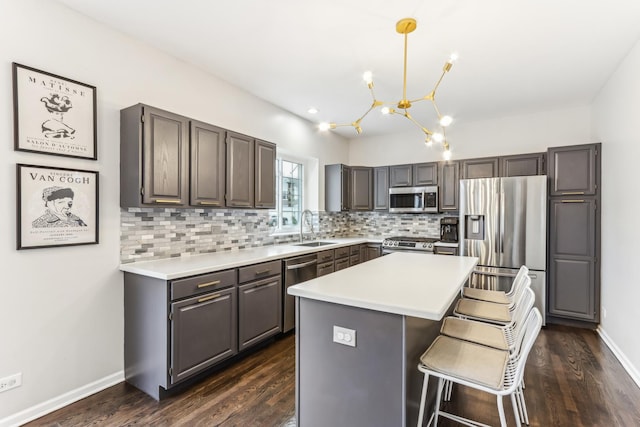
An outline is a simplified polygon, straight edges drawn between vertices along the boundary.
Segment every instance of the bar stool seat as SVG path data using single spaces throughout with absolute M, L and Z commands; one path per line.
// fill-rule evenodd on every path
M 502 327 L 486 323 L 458 318 L 452 316 L 446 318 L 441 329 L 441 334 L 455 338 L 473 342 L 497 349 L 505 351 L 509 349 L 509 344 L 505 333 Z
M 473 299 L 485 301 L 502 304 L 510 304 L 511 302 L 510 298 L 506 294 L 505 292 L 499 291 L 488 290 L 477 288 L 472 288 L 465 287 L 463 290 L 463 297 Z
M 463 298 L 458 300 L 454 309 L 454 313 L 456 316 L 474 319 L 479 319 L 495 323 L 506 324 L 511 321 L 511 312 L 508 305 Z

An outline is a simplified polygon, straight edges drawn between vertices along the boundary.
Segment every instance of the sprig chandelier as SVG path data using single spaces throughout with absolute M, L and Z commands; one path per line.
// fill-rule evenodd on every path
M 421 129 L 425 136 L 425 143 L 428 147 L 432 146 L 434 141 L 443 145 L 443 156 L 446 160 L 450 160 L 451 154 L 449 144 L 446 138 L 446 129 L 452 122 L 451 116 L 441 114 L 435 99 L 436 92 L 445 74 L 450 71 L 456 58 L 453 54 L 450 58 L 444 65 L 440 77 L 431 91 L 426 95 L 418 99 L 408 100 L 406 95 L 407 79 L 407 56 L 408 34 L 414 31 L 417 26 L 416 20 L 412 18 L 404 18 L 397 22 L 396 27 L 397 32 L 404 35 L 404 57 L 403 90 L 402 99 L 396 103 L 388 103 L 378 100 L 375 95 L 372 74 L 370 71 L 364 73 L 363 77 L 368 87 L 372 97 L 373 102 L 367 111 L 356 120 L 350 123 L 321 123 L 319 127 L 322 130 L 334 129 L 338 127 L 352 126 L 358 134 L 362 133 L 361 121 L 371 112 L 380 106 L 382 114 L 397 114 L 405 117 Z M 409 110 L 412 104 L 420 101 L 430 101 L 435 111 L 440 128 L 440 132 L 435 132 L 422 125 L 410 114 Z

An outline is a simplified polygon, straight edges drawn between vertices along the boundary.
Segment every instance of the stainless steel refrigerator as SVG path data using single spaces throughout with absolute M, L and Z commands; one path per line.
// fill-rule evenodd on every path
M 471 286 L 499 290 L 508 290 L 514 277 L 521 265 L 525 265 L 529 268 L 532 281 L 531 286 L 536 295 L 535 306 L 539 308 L 544 320 L 546 309 L 546 201 L 547 176 L 529 176 L 523 177 L 464 179 L 460 181 L 460 217 L 461 255 L 479 257 L 478 266 L 471 278 Z

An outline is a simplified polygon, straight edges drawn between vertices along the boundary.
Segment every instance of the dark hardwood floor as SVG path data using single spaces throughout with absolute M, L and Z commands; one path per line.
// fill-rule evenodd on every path
M 294 335 L 289 335 L 279 340 L 159 403 L 126 383 L 119 384 L 36 420 L 26 426 L 124 426 L 133 425 L 148 426 L 277 426 L 290 425 L 294 412 L 294 383 L 295 377 Z M 526 388 L 525 392 L 531 426 L 607 426 L 640 426 L 640 390 L 594 331 L 558 326 L 548 326 L 542 330 L 529 357 L 525 374 Z M 446 403 L 447 409 L 455 413 L 473 418 L 490 425 L 499 425 L 494 396 L 461 387 L 455 387 L 452 402 Z M 509 425 L 514 425 L 510 402 L 507 397 L 504 401 Z M 441 426 L 459 425 L 448 420 L 442 420 Z

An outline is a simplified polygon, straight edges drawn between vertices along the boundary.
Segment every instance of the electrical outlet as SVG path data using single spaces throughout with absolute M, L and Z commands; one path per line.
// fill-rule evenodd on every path
M 356 347 L 356 330 L 349 329 L 342 327 L 333 325 L 333 342 L 347 346 Z
M 0 379 L 0 392 L 2 392 L 21 386 L 22 382 L 22 373 L 17 373 Z

